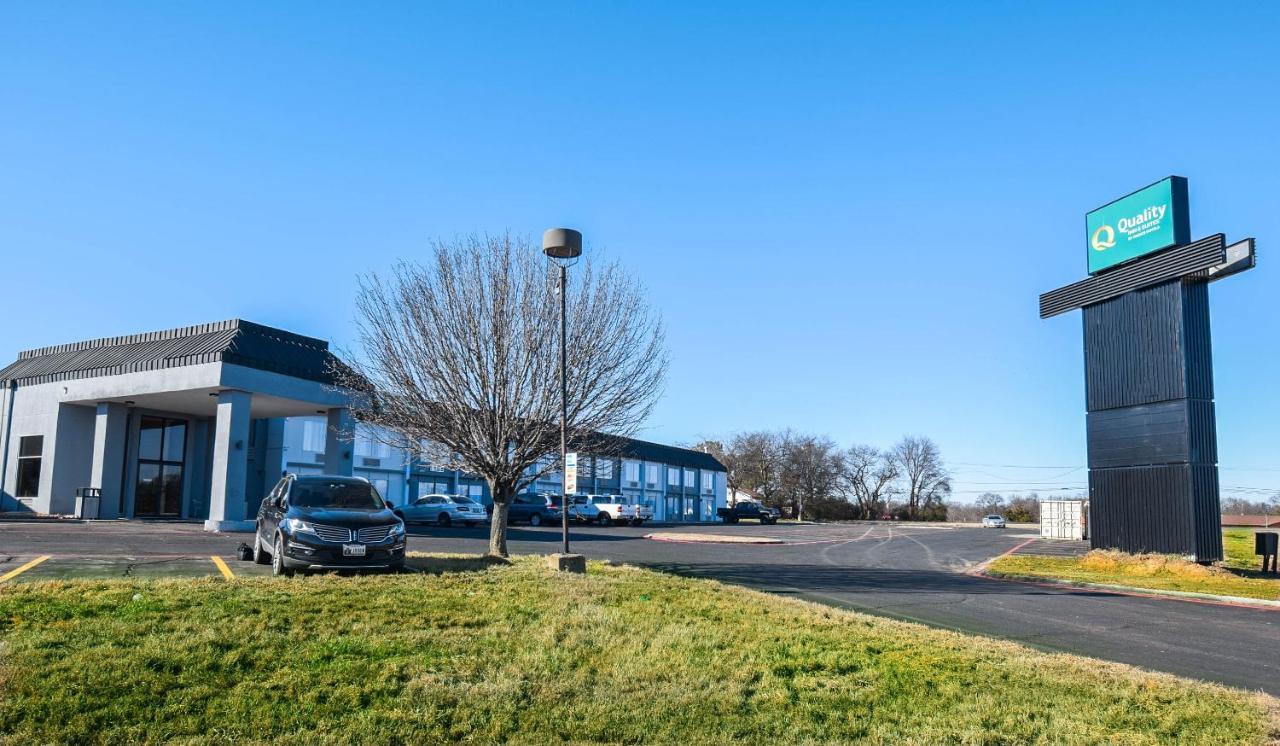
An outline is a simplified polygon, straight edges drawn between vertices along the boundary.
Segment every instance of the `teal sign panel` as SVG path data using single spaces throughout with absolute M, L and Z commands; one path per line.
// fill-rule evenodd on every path
M 1171 176 L 1087 213 L 1086 220 L 1089 274 L 1094 274 L 1157 251 L 1190 242 L 1187 181 L 1184 177 Z

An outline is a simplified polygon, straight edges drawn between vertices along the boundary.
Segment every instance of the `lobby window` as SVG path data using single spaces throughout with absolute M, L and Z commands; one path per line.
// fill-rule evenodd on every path
M 43 436 L 22 436 L 19 441 L 18 467 L 16 493 L 15 497 L 36 497 L 38 493 L 42 460 Z
M 307 452 L 316 453 L 323 453 L 325 450 L 327 430 L 327 421 L 305 420 L 303 423 L 303 450 Z

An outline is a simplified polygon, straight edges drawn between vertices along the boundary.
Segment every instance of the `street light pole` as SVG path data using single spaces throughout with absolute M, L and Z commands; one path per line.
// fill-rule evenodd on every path
M 569 497 L 567 493 L 567 350 L 566 342 L 567 330 L 567 302 L 566 298 L 567 266 L 564 262 L 556 262 L 559 266 L 560 324 L 560 377 L 561 399 L 561 420 L 560 424 L 561 436 L 562 480 L 562 553 L 570 554 L 569 533 Z
M 576 262 L 581 253 L 581 232 L 568 228 L 552 228 L 543 233 L 543 252 L 559 266 L 560 322 L 561 451 L 562 481 L 562 552 L 566 555 L 570 554 L 569 533 L 569 516 L 570 496 L 567 487 L 567 286 L 567 268 Z

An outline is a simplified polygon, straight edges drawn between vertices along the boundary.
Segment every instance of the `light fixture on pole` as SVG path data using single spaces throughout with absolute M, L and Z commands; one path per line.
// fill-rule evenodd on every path
M 567 268 L 576 262 L 582 252 L 582 237 L 579 231 L 568 228 L 553 228 L 545 231 L 543 237 L 543 251 L 559 267 L 560 331 L 561 434 L 562 498 L 562 552 L 567 555 L 570 551 L 568 522 L 571 497 L 565 488 L 568 474 L 567 463 L 567 349 L 566 345 L 567 325 L 567 305 L 566 300 Z

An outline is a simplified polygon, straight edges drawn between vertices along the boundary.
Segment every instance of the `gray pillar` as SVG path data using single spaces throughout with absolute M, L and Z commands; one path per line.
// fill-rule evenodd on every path
M 204 525 L 207 531 L 251 531 L 255 522 L 245 515 L 247 472 L 247 455 L 252 395 L 247 392 L 236 390 L 223 390 L 218 396 L 217 411 L 214 428 L 214 448 L 209 516 Z
M 124 404 L 105 402 L 97 405 L 93 442 L 91 474 L 89 486 L 100 490 L 99 518 L 120 518 L 121 492 L 124 480 L 125 456 L 128 439 L 127 417 L 128 409 Z
M 333 408 L 328 410 L 325 452 L 325 472 L 332 475 L 353 476 L 354 424 L 348 408 Z
M 264 494 L 272 489 L 281 478 L 287 467 L 287 455 L 285 441 L 286 418 L 273 418 L 266 421 L 266 443 L 263 464 L 263 480 Z

